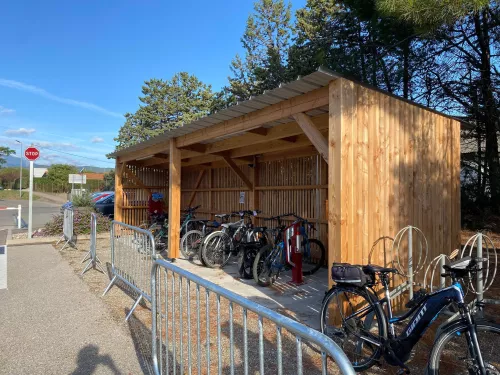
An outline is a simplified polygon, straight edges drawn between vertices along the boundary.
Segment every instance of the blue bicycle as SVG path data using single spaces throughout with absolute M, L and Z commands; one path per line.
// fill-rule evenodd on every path
M 406 363 L 409 359 L 413 349 L 424 333 L 439 315 L 448 307 L 452 305 L 459 311 L 460 317 L 442 326 L 431 350 L 426 375 L 461 374 L 500 375 L 500 325 L 475 318 L 464 299 L 464 293 L 460 281 L 477 273 L 483 260 L 475 258 L 465 257 L 446 266 L 443 276 L 452 278 L 452 285 L 432 293 L 416 293 L 413 300 L 406 305 L 410 310 L 400 316 L 393 316 L 389 294 L 389 275 L 398 272 L 395 268 L 387 268 L 373 265 L 361 266 L 334 263 L 331 270 L 333 280 L 337 283 L 325 295 L 321 311 L 321 330 L 341 347 L 350 360 L 356 371 L 364 371 L 376 364 L 382 356 L 388 364 L 400 367 L 400 373 L 410 373 Z M 383 288 L 384 297 L 379 299 L 374 288 L 378 279 Z M 395 325 L 406 321 L 401 333 L 396 335 Z M 483 308 L 479 302 L 478 307 Z

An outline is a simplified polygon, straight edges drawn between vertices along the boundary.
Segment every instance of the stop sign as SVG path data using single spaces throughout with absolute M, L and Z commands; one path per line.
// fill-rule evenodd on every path
M 24 152 L 25 157 L 30 161 L 34 161 L 38 159 L 39 157 L 39 151 L 37 148 L 33 147 L 28 147 Z

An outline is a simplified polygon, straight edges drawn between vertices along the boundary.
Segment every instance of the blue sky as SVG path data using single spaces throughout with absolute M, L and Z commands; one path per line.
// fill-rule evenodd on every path
M 253 7 L 253 1 L 241 0 L 193 1 L 139 0 L 35 1 L 3 1 L 0 17 L 0 34 L 3 38 L 0 53 L 0 145 L 7 145 L 19 152 L 18 139 L 25 144 L 35 143 L 41 146 L 41 163 L 65 162 L 80 165 L 111 167 L 115 164 L 104 157 L 114 149 L 114 138 L 123 122 L 123 114 L 137 109 L 141 86 L 144 81 L 153 77 L 168 79 L 176 72 L 187 71 L 217 89 L 226 84 L 231 59 L 242 50 L 240 40 L 247 18 Z M 305 0 L 293 1 L 294 8 L 304 5 Z

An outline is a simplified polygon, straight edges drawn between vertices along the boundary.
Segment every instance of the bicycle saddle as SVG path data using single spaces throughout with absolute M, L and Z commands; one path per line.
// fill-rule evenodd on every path
M 237 229 L 242 225 L 243 221 L 241 219 L 240 221 L 233 223 L 229 223 L 221 224 L 221 226 L 226 228 L 233 229 Z
M 228 214 L 217 214 L 213 216 L 223 219 L 229 218 L 232 215 Z
M 366 273 L 398 273 L 397 269 L 395 268 L 389 268 L 376 265 L 368 264 L 370 265 L 363 266 L 363 271 Z
M 265 232 L 267 229 L 267 227 L 263 226 L 259 227 L 254 227 L 253 230 L 255 232 Z

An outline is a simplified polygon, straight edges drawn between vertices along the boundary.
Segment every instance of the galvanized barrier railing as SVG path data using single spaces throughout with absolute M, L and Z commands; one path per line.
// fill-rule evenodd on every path
M 138 297 L 132 307 L 126 318 L 127 321 L 143 298 L 151 302 L 150 272 L 156 258 L 155 244 L 153 236 L 149 231 L 113 220 L 111 227 L 110 239 L 111 245 L 111 270 L 113 277 L 102 295 L 104 296 L 119 279 L 133 290 L 138 293 Z
M 17 215 L 13 215 L 15 224 L 16 224 L 17 229 L 21 229 L 22 227 L 21 209 L 22 209 L 21 205 L 16 206 L 18 207 L 0 207 L 0 211 L 3 210 L 15 210 L 17 211 Z
M 90 247 L 89 251 L 84 258 L 81 263 L 83 263 L 88 260 L 88 261 L 81 274 L 82 275 L 86 273 L 92 266 L 92 269 L 99 269 L 102 273 L 106 273 L 102 267 L 101 262 L 96 253 L 97 229 L 97 214 L 91 212 L 90 229 Z
M 325 335 L 298 322 L 232 292 L 166 261 L 156 260 L 151 271 L 152 305 L 152 355 L 155 374 L 188 374 L 233 373 L 286 374 L 311 374 L 315 372 L 326 374 L 333 367 L 340 369 L 340 373 L 350 375 L 355 373 L 348 359 L 338 345 Z
M 73 240 L 74 240 L 73 222 L 74 218 L 74 212 L 72 208 L 65 208 L 64 210 L 63 227 L 63 234 L 59 240 L 56 244 L 56 247 L 62 240 L 66 240 L 66 241 L 64 245 L 61 249 L 62 250 L 69 244 L 74 244 Z

